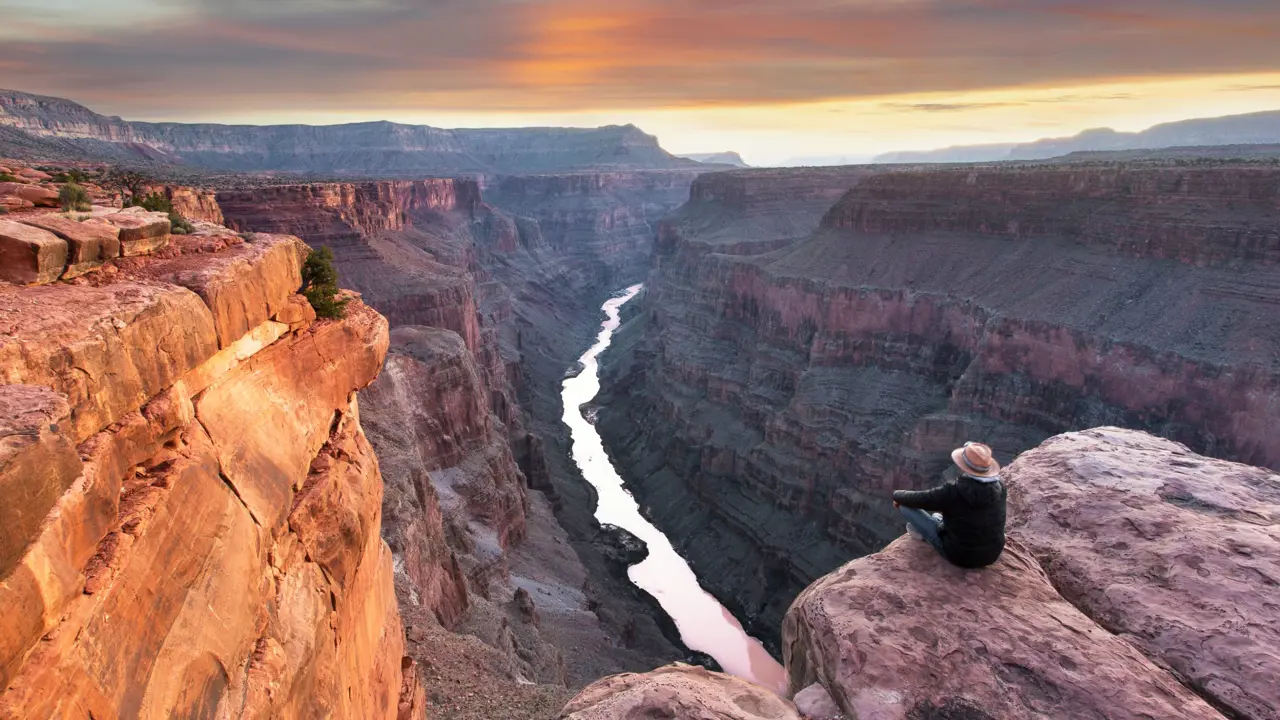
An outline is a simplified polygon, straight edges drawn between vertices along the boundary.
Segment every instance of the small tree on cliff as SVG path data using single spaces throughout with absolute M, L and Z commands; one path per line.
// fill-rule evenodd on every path
M 323 246 L 318 250 L 313 250 L 308 256 L 302 269 L 303 284 L 300 291 L 307 299 L 319 318 L 339 319 L 345 316 L 345 308 L 349 300 L 345 298 L 340 299 L 336 297 L 339 292 L 337 273 L 333 265 L 333 254 L 329 247 Z

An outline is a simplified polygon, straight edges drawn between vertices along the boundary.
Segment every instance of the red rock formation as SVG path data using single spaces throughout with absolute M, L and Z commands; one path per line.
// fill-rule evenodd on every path
M 622 353 L 605 358 L 614 377 L 599 428 L 629 471 L 634 489 L 732 608 L 775 628 L 786 598 L 848 555 L 873 551 L 902 531 L 883 500 L 892 488 L 929 485 L 948 464 L 947 451 L 963 440 L 982 436 L 1007 458 L 1058 432 L 1103 423 L 1150 429 L 1217 456 L 1280 468 L 1278 331 L 1272 306 L 1280 295 L 1280 276 L 1273 261 L 1280 225 L 1277 172 L 1252 168 L 1063 168 L 887 173 L 864 180 L 827 214 L 822 228 L 797 243 L 756 228 L 777 222 L 770 213 L 760 223 L 695 199 L 676 217 L 637 321 L 620 332 Z
M 0 717 L 160 717 L 231 714 L 264 717 L 421 717 L 420 690 L 402 699 L 404 640 L 394 593 L 391 554 L 380 538 L 382 488 L 377 462 L 359 424 L 354 392 L 371 383 L 381 367 L 388 343 L 387 321 L 357 301 L 342 321 L 277 323 L 299 283 L 296 238 L 263 238 L 252 249 L 223 242 L 219 253 L 190 256 L 175 248 L 164 257 L 130 258 L 91 283 L 8 289 L 0 295 L 6 342 L 0 344 L 0 375 L 5 383 L 5 426 L 20 430 L 35 421 L 40 427 L 6 443 L 3 484 L 20 483 L 22 503 L 6 510 L 0 549 Z M 192 237 L 192 243 L 210 246 L 211 237 Z
M 854 561 L 811 586 L 795 601 L 784 623 L 786 659 L 792 691 L 820 682 L 848 717 L 909 718 L 941 713 L 947 716 L 1010 718 L 1051 716 L 1245 718 L 1274 718 L 1280 699 L 1275 684 L 1276 605 L 1269 600 L 1280 538 L 1271 529 L 1280 513 L 1280 477 L 1268 471 L 1197 456 L 1183 446 L 1139 432 L 1104 428 L 1054 437 L 1021 457 L 1002 473 L 1010 489 L 1010 543 L 994 566 L 976 571 L 952 567 L 924 542 L 903 538 L 879 553 Z
M 1011 530 L 1042 564 L 1055 588 L 1107 630 L 1126 639 L 1228 715 L 1259 720 L 1280 715 L 1280 658 L 1274 649 L 1280 646 L 1280 609 L 1274 599 L 1280 572 L 1280 475 L 1261 469 L 1201 457 L 1173 442 L 1113 427 L 1055 437 L 1020 457 L 1005 473 L 1010 490 Z
M 174 210 L 184 218 L 191 222 L 199 221 L 222 225 L 225 221 L 220 207 L 217 201 L 216 191 L 207 189 L 168 185 L 159 189 L 170 201 Z
M 464 570 L 475 570 L 476 561 L 468 557 L 462 562 L 447 541 L 443 519 L 446 512 L 454 523 L 477 523 L 491 532 L 500 548 L 507 548 L 523 536 L 528 503 L 524 483 L 501 429 L 492 419 L 482 376 L 458 334 L 446 330 L 409 326 L 394 330 L 392 350 L 381 378 L 362 396 L 365 422 L 382 459 L 388 492 L 385 505 L 388 518 L 386 538 L 409 582 L 417 604 L 429 609 L 446 628 L 454 627 L 468 603 Z
M 1021 546 L 1011 544 L 999 562 L 984 571 L 965 571 L 950 565 L 930 546 L 906 537 L 878 553 L 855 561 L 815 583 L 796 599 L 784 626 L 784 647 L 792 692 L 821 682 L 847 716 L 902 720 L 919 717 L 1029 718 L 1073 715 L 1135 720 L 1148 717 L 1213 719 L 1223 717 L 1123 640 L 1108 633 L 1060 597 L 1038 564 Z

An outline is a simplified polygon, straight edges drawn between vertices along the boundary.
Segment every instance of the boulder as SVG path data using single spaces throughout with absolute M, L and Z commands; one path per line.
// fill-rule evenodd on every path
M 793 701 L 802 717 L 806 720 L 844 720 L 844 716 L 839 707 L 821 684 L 815 683 L 795 694 Z
M 8 195 L 0 195 L 0 206 L 10 211 L 31 208 L 35 206 L 29 201 L 19 197 Z
M 1035 555 L 1060 593 L 1106 629 L 1129 640 L 1156 663 L 1236 719 L 1267 720 L 1280 717 L 1280 476 L 1271 471 L 1198 456 L 1179 444 L 1134 431 L 1104 428 L 1055 437 L 1017 459 L 1005 472 L 1010 492 L 1011 532 Z
M 291 331 L 297 331 L 310 326 L 317 318 L 315 310 L 303 295 L 292 295 L 286 304 L 276 315 L 273 319 L 278 322 L 288 325 Z
M 880 552 L 854 561 L 810 586 L 792 604 L 783 625 L 784 656 L 793 692 L 820 682 L 847 717 L 904 720 L 919 718 L 964 718 L 968 720 L 1011 720 L 1070 716 L 1130 720 L 1190 718 L 1221 720 L 1221 715 L 1125 641 L 1104 630 L 1060 596 L 1033 557 L 1012 540 L 998 563 L 981 570 L 964 570 L 951 565 L 927 544 L 905 536 Z
M 106 261 L 118 257 L 120 253 L 120 229 L 95 217 L 80 222 L 62 214 L 40 214 L 23 216 L 20 222 L 49 231 L 68 242 L 68 265 L 62 277 L 69 279 L 76 277 L 99 267 Z
M 38 207 L 59 207 L 59 197 L 57 191 L 35 185 L 8 182 L 0 184 L 0 196 L 7 196 L 16 197 L 27 201 Z
M 151 254 L 167 245 L 170 239 L 171 224 L 166 213 L 149 212 L 137 207 L 132 207 L 105 216 L 106 221 L 120 229 L 121 254 L 126 257 Z
M 67 399 L 46 388 L 21 385 L 0 385 L 0 497 L 5 498 L 0 504 L 0 578 L 6 577 L 35 537 L 44 518 L 62 494 L 80 475 L 81 461 L 68 435 L 70 408 Z
M 764 688 L 732 676 L 711 672 L 703 668 L 677 663 L 645 674 L 623 674 L 605 678 L 587 687 L 565 707 L 560 716 L 561 720 L 647 720 L 653 718 L 676 718 L 683 720 L 800 720 L 800 716 L 793 705 Z
M 0 279 L 17 284 L 44 284 L 56 281 L 62 274 L 66 265 L 68 249 L 66 242 L 48 231 L 9 220 L 0 219 Z
M 16 171 L 16 176 L 27 179 L 33 182 L 46 182 L 52 180 L 52 176 L 42 171 L 32 168 L 21 168 Z

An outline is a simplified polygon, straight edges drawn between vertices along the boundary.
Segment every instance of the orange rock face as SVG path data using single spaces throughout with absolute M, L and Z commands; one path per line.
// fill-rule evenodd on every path
M 63 274 L 63 278 L 74 278 L 100 266 L 105 262 L 120 256 L 120 229 L 100 219 L 94 218 L 81 222 L 60 214 L 23 215 L 20 222 L 49 231 L 66 241 L 68 247 L 67 258 L 67 268 Z
M 61 276 L 67 260 L 67 243 L 50 232 L 38 228 L 6 220 L 0 220 L 0 279 L 17 284 L 42 284 L 55 281 Z
M 274 718 L 421 718 L 423 692 L 405 655 L 390 552 L 380 536 L 382 485 L 378 462 L 360 426 L 355 393 L 376 378 L 387 350 L 387 323 L 379 314 L 353 301 L 344 320 L 314 323 L 302 312 L 288 324 L 273 321 L 294 304 L 300 243 L 296 238 L 259 238 L 259 244 L 223 245 L 218 252 L 147 259 L 124 267 L 127 278 L 94 286 L 62 284 L 2 291 L 0 302 L 5 334 L 1 352 L 0 427 L 12 429 L 0 450 L 0 485 L 6 498 L 0 521 L 0 717 L 57 718 L 269 717 Z

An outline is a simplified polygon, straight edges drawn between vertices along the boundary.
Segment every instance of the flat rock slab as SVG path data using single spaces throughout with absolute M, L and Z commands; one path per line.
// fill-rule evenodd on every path
M 66 399 L 47 388 L 21 385 L 0 385 L 0 499 L 0 579 L 5 578 L 36 535 L 42 521 L 61 495 L 80 475 L 81 462 L 74 445 L 68 436 L 70 407 Z
M 949 564 L 926 543 L 903 537 L 881 552 L 854 561 L 812 585 L 795 600 L 783 624 L 783 650 L 793 691 L 820 682 L 847 717 L 898 720 L 925 718 L 964 718 L 968 720 L 1008 720 L 1070 717 L 1133 720 L 1196 718 L 1221 720 L 1221 715 L 1128 643 L 1100 627 L 1060 596 L 1031 555 L 1012 541 L 997 564 L 982 570 L 964 570 Z
M 211 314 L 200 298 L 186 288 L 123 282 L 101 287 L 64 284 L 26 288 L 0 287 L 0 383 L 43 385 L 67 396 L 71 405 L 72 434 L 77 444 L 139 407 L 215 354 L 219 350 Z M 18 225 L 35 233 L 45 231 Z
M 229 346 L 254 328 L 288 307 L 291 299 L 301 285 L 301 266 L 309 250 L 301 240 L 293 236 L 257 234 L 253 242 L 227 247 L 214 254 L 197 253 L 159 262 L 140 271 L 152 277 L 188 288 L 201 297 L 212 311 L 221 347 Z
M 640 674 L 623 674 L 605 678 L 587 687 L 565 707 L 560 716 L 561 720 L 648 720 L 656 718 L 688 720 L 800 720 L 800 716 L 792 704 L 766 689 L 735 677 L 677 663 L 648 673 Z
M 0 279 L 17 284 L 44 284 L 56 281 L 62 274 L 66 265 L 68 250 L 66 241 L 45 230 L 10 220 L 0 219 Z
M 1012 534 L 1033 552 L 1062 594 L 1110 631 L 1125 636 L 1158 664 L 1168 668 L 1203 696 L 1242 719 L 1269 720 L 1280 717 L 1280 476 L 1271 471 L 1198 456 L 1179 444 L 1134 431 L 1104 428 L 1055 437 L 1020 457 L 1005 473 L 1010 490 Z
M 126 257 L 151 254 L 167 245 L 170 239 L 171 224 L 166 213 L 150 212 L 137 208 L 128 208 L 116 213 L 104 216 L 106 221 L 120 229 L 121 254 Z
M 36 185 L 19 183 L 5 182 L 0 184 L 0 195 L 17 197 L 27 201 L 38 207 L 59 207 L 59 196 L 57 191 Z
M 120 228 L 99 219 L 91 218 L 82 221 L 60 214 L 38 214 L 20 217 L 20 222 L 49 231 L 66 241 L 68 248 L 68 266 L 63 277 L 73 278 L 102 265 L 106 261 L 120 256 Z

